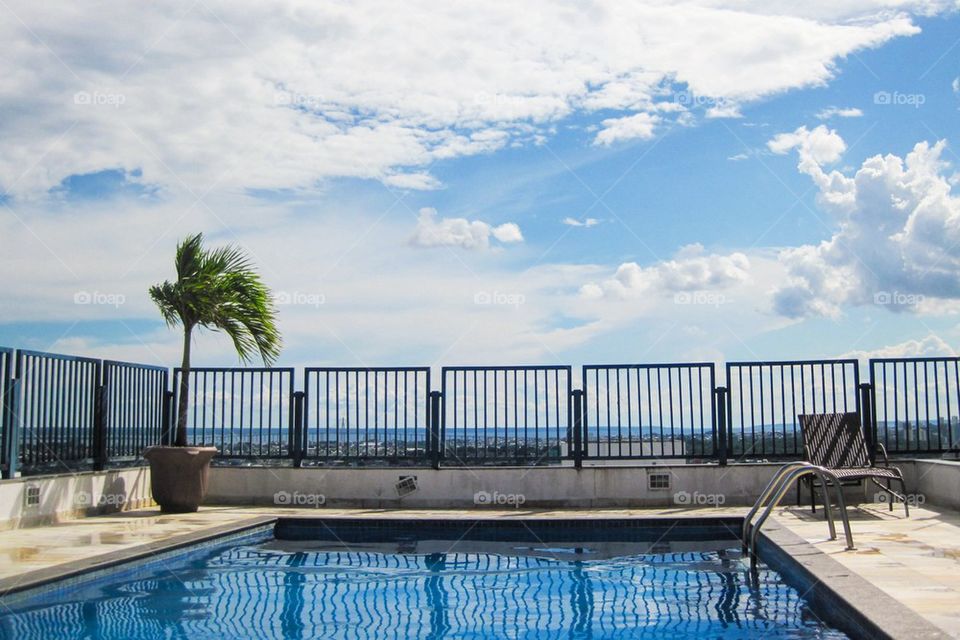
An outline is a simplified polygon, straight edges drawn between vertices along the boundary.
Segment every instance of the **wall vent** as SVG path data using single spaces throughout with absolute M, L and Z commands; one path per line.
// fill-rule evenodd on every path
M 669 490 L 671 487 L 670 473 L 649 473 L 647 477 L 648 479 L 648 490 Z
M 36 507 L 40 505 L 41 490 L 39 485 L 33 484 L 28 484 L 25 489 L 24 500 L 24 507 Z

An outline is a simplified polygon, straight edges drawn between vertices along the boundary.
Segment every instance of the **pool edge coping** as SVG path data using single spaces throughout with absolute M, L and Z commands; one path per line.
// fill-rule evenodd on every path
M 175 535 L 163 540 L 142 543 L 131 547 L 30 571 L 0 579 L 0 599 L 9 596 L 64 580 L 75 578 L 91 573 L 204 542 L 273 524 L 278 520 L 278 516 L 264 516 L 250 517 L 239 521 L 217 525 Z
M 771 520 L 760 534 L 758 544 L 759 557 L 791 583 L 812 606 L 817 613 L 824 613 L 827 622 L 846 631 L 852 629 L 865 637 L 895 640 L 945 640 L 953 637 L 949 633 L 872 583 L 853 569 L 844 565 L 791 530 L 787 525 Z

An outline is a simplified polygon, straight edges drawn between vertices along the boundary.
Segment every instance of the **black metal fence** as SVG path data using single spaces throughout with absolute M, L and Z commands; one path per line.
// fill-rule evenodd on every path
M 809 360 L 757 362 L 732 362 L 726 364 L 727 428 L 727 443 L 729 455 L 741 459 L 773 459 L 796 458 L 803 454 L 803 444 L 798 419 L 799 415 L 815 413 L 859 412 L 859 362 L 852 359 L 834 360 Z
M 569 453 L 572 420 L 570 399 L 571 393 L 571 366 L 514 366 L 510 367 L 443 367 L 441 396 L 443 400 L 441 437 L 444 462 L 456 464 L 495 464 L 510 463 L 541 464 L 558 461 Z
M 167 392 L 169 371 L 162 367 L 116 361 L 103 361 L 103 401 L 106 437 L 100 442 L 94 442 L 101 458 L 116 462 L 137 460 L 147 446 L 170 440 L 167 426 L 167 416 L 164 410 L 164 400 Z
M 295 450 L 293 410 L 294 390 L 294 368 L 191 368 L 188 378 L 190 392 L 186 425 L 188 442 L 197 446 L 213 446 L 218 448 L 218 457 L 228 459 L 288 459 Z M 179 386 L 182 372 L 178 367 L 173 374 L 173 400 L 172 419 L 175 423 L 178 412 Z
M 582 368 L 583 401 L 582 446 L 584 459 L 713 458 L 716 451 L 715 369 L 713 363 L 692 363 L 688 364 L 653 364 L 587 365 Z
M 884 445 L 889 453 L 912 454 L 952 451 L 957 453 L 960 442 L 960 357 L 941 358 L 877 359 L 870 360 L 870 383 L 873 390 L 872 424 L 875 441 Z
M 297 391 L 294 368 L 192 368 L 186 433 L 191 444 L 218 447 L 219 464 L 330 465 L 481 465 L 602 464 L 619 460 L 736 461 L 799 459 L 803 453 L 799 414 L 858 411 L 869 440 L 885 445 L 890 453 L 933 456 L 960 450 L 960 357 L 870 359 L 869 382 L 861 382 L 859 363 L 854 359 L 738 362 L 726 363 L 722 382 L 713 363 L 585 365 L 581 371 L 580 388 L 575 388 L 570 366 L 444 367 L 439 390 L 433 390 L 430 367 L 339 368 L 305 368 L 302 389 Z M 0 348 L 0 450 L 3 476 L 71 471 L 139 462 L 144 447 L 172 442 L 181 370 L 131 363 Z
M 393 368 L 306 368 L 304 379 L 304 405 L 301 459 L 315 462 L 384 462 L 393 463 L 426 461 L 430 442 L 429 428 L 430 410 L 430 369 L 425 367 L 397 367 Z

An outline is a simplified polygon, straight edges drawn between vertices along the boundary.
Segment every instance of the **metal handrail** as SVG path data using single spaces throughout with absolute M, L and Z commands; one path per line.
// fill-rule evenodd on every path
M 790 486 L 794 481 L 806 475 L 817 475 L 824 489 L 824 502 L 832 539 L 836 539 L 836 533 L 832 515 L 832 509 L 827 495 L 829 485 L 827 480 L 831 480 L 837 492 L 848 551 L 855 549 L 841 484 L 837 478 L 829 469 L 811 464 L 794 463 L 783 467 L 776 474 L 744 521 L 744 549 L 750 553 L 751 567 L 756 568 L 757 555 L 756 550 L 757 537 L 762 526 L 774 509 L 784 497 Z M 770 495 L 774 496 L 755 524 L 751 526 L 752 518 Z
M 770 495 L 780 483 L 784 475 L 788 473 L 795 468 L 810 466 L 809 463 L 799 462 L 792 462 L 784 465 L 777 470 L 771 478 L 755 503 L 744 519 L 741 538 L 742 540 L 742 550 L 745 555 L 748 551 L 748 543 L 752 519 L 763 506 Z

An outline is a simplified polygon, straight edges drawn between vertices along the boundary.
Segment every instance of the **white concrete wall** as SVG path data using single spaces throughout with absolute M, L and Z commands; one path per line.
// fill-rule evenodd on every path
M 0 481 L 0 529 L 7 529 L 48 524 L 71 518 L 146 507 L 154 504 L 151 497 L 149 467 L 136 467 L 102 472 L 88 472 L 66 475 L 35 476 Z M 26 507 L 26 496 L 29 487 L 39 487 L 39 505 Z
M 914 494 L 916 499 L 935 505 L 955 509 L 960 509 L 960 462 L 944 460 L 918 460 L 908 469 L 904 468 L 908 492 Z
M 579 471 L 569 467 L 508 467 L 423 469 L 337 468 L 241 468 L 219 467 L 212 470 L 207 504 L 275 504 L 292 503 L 296 506 L 324 505 L 335 507 L 398 508 L 473 508 L 485 500 L 493 506 L 511 506 L 518 502 L 529 507 L 704 506 L 714 504 L 739 505 L 752 504 L 778 465 L 764 464 L 744 464 L 725 467 L 713 465 L 586 467 Z M 403 497 L 396 486 L 402 476 L 417 476 L 417 490 Z M 648 474 L 668 474 L 671 486 L 666 489 L 649 489 Z

